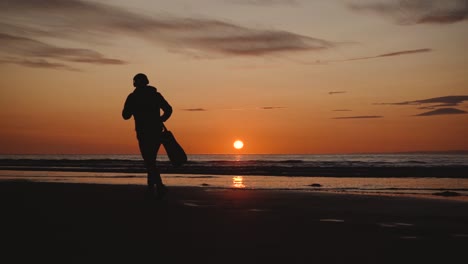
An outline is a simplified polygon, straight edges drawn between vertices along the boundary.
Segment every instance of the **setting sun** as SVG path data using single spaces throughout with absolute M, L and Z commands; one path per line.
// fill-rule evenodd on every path
M 242 149 L 244 145 L 244 143 L 240 140 L 236 140 L 233 144 L 234 148 L 237 149 Z

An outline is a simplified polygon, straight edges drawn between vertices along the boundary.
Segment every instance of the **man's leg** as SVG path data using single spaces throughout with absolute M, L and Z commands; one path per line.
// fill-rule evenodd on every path
M 158 143 L 152 146 L 152 155 L 147 155 L 150 157 L 145 163 L 148 169 L 148 190 L 152 193 L 154 193 L 154 187 L 156 184 L 156 189 L 158 197 L 163 197 L 167 191 L 167 187 L 163 184 L 159 169 L 157 166 L 156 161 L 157 153 L 161 144 Z
M 143 133 L 137 133 L 138 140 L 140 152 L 144 161 L 145 166 L 147 170 L 147 185 L 149 193 L 154 193 L 154 185 L 157 184 L 157 180 L 156 173 L 157 175 L 156 160 L 156 155 L 154 151 L 154 143 L 150 134 L 149 136 Z
M 138 138 L 140 150 L 147 170 L 147 181 L 148 191 L 153 194 L 155 185 L 158 191 L 158 195 L 162 196 L 167 190 L 162 181 L 159 170 L 156 164 L 156 160 L 158 151 L 160 147 L 160 141 L 159 137 L 155 136 L 155 133 L 151 133 L 147 135 L 139 132 Z
M 154 173 L 152 176 L 153 181 L 154 179 L 154 184 L 156 185 L 158 196 L 162 197 L 167 191 L 167 189 L 163 183 L 162 180 L 160 173 L 160 171 L 156 164 L 156 160 L 157 154 L 161 145 L 159 138 L 155 138 L 154 153 L 155 159 L 154 167 L 152 171 Z

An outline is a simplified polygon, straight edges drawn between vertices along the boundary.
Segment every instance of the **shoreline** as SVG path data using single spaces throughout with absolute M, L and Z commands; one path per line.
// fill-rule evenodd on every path
M 468 203 L 445 200 L 379 196 L 269 190 L 219 189 L 192 187 L 170 187 L 167 197 L 159 201 L 144 200 L 144 186 L 15 182 L 0 182 L 0 202 L 4 211 L 1 220 L 6 232 L 1 238 L 6 246 L 2 259 L 13 255 L 21 264 L 30 260 L 75 263 L 90 263 L 107 262 L 128 263 L 132 261 L 164 261 L 172 263 L 298 263 L 423 263 L 445 263 L 459 261 L 466 258 L 464 251 L 468 242 Z

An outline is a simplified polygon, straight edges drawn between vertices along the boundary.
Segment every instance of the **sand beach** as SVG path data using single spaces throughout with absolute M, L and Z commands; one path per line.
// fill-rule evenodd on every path
M 144 186 L 128 185 L 45 183 L 22 181 L 1 181 L 0 186 L 0 197 L 2 212 L 2 263 L 56 262 L 65 263 L 463 263 L 466 259 L 466 251 L 468 244 L 468 202 L 459 201 L 392 196 L 324 193 L 311 191 L 257 190 L 193 187 L 171 187 L 167 196 L 162 200 L 144 200 Z

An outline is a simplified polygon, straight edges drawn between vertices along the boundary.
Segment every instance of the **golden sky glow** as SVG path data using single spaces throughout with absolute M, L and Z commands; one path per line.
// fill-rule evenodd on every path
M 468 31 L 468 4 L 467 0 L 437 1 L 422 1 L 409 5 L 408 1 L 350 0 L 315 1 L 295 0 L 201 0 L 155 1 L 145 0 L 123 1 L 48 1 L 19 0 L 0 2 L 0 115 L 2 126 L 0 133 L 0 154 L 38 153 L 86 153 L 119 154 L 138 153 L 133 121 L 123 121 L 121 112 L 125 98 L 132 90 L 132 76 L 143 71 L 174 108 L 173 116 L 166 123 L 188 154 L 203 153 L 235 153 L 233 141 L 241 137 L 246 143 L 242 153 L 336 153 L 468 150 Z

